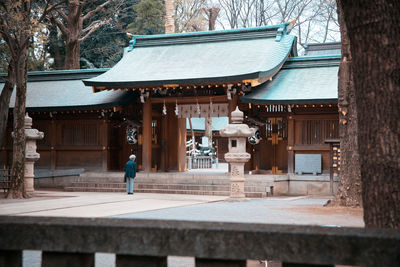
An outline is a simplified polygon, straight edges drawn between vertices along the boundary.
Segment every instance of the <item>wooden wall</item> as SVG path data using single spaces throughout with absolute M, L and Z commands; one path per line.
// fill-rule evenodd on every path
M 44 133 L 44 139 L 37 141 L 37 150 L 40 154 L 40 158 L 36 163 L 36 168 L 55 169 L 82 168 L 96 170 L 108 170 L 109 148 L 110 150 L 109 142 L 110 122 L 97 114 L 75 114 L 51 115 L 37 112 L 29 114 L 33 120 L 33 127 Z M 7 162 L 11 163 L 12 151 L 12 141 L 9 137 L 6 146 L 4 146 L 0 155 L 0 164 Z M 11 121 L 10 119 L 8 130 L 9 134 L 11 131 Z
M 339 135 L 338 114 L 316 114 L 312 115 L 293 115 L 294 125 L 294 133 L 293 158 L 295 154 L 322 154 L 322 167 L 323 173 L 329 173 L 330 169 L 330 150 L 329 144 L 325 143 L 325 139 L 338 139 Z M 292 168 L 289 172 L 294 172 L 295 163 Z
M 329 144 L 324 143 L 326 139 L 338 139 L 339 137 L 337 105 L 297 105 L 292 108 L 290 113 L 285 105 L 277 112 L 271 112 L 267 109 L 269 105 L 251 105 L 241 103 L 240 107 L 250 119 L 246 123 L 253 124 L 258 124 L 261 134 L 262 139 L 259 144 L 255 145 L 247 144 L 247 152 L 251 154 L 252 158 L 245 166 L 245 171 L 280 173 L 293 173 L 295 169 L 295 164 L 294 160 L 296 154 L 322 154 L 322 165 L 323 173 L 329 173 L 330 169 L 330 157 Z M 276 135 L 281 127 L 276 127 L 278 120 L 283 120 L 287 133 L 277 141 L 274 146 L 269 131 Z M 272 122 L 273 126 L 268 131 L 268 122 Z

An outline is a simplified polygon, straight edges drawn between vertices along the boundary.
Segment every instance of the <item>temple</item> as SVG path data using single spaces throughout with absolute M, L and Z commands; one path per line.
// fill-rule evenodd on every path
M 45 133 L 45 138 L 38 143 L 38 151 L 41 157 L 37 164 L 38 168 L 54 170 L 80 168 L 99 171 L 122 170 L 130 153 L 136 154 L 140 172 L 185 172 L 188 168 L 188 152 L 192 135 L 197 136 L 197 142 L 206 129 L 194 126 L 197 118 L 214 118 L 217 128 L 223 128 L 222 121 L 228 122 L 230 113 L 237 107 L 246 114 L 244 122 L 256 130 L 256 134 L 247 145 L 247 152 L 251 154 L 251 159 L 245 166 L 245 172 L 265 174 L 325 174 L 337 177 L 338 141 L 339 136 L 337 77 L 340 59 L 340 43 L 311 44 L 306 47 L 303 56 L 298 56 L 296 37 L 290 34 L 290 25 L 288 23 L 272 26 L 244 29 L 147 36 L 134 36 L 122 59 L 111 69 L 30 72 L 28 76 L 27 110 L 33 119 L 34 127 Z M 10 110 L 8 138 L 0 149 L 0 164 L 8 166 L 11 162 L 12 144 L 10 135 L 12 114 Z M 227 141 L 219 136 L 218 131 L 213 131 L 210 146 L 214 147 L 218 161 L 223 163 L 223 155 L 227 150 Z M 13 106 L 15 97 L 11 96 L 11 110 Z M 305 160 L 313 164 L 304 164 Z

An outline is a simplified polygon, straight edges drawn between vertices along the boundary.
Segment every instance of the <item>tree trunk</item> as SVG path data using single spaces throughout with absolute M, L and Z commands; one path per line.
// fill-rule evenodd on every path
M 14 88 L 15 82 L 15 75 L 14 68 L 13 64 L 14 64 L 12 60 L 10 60 L 10 63 L 8 69 L 8 73 L 0 98 L 0 146 L 4 143 L 5 145 L 5 139 L 6 141 L 5 135 L 7 127 L 9 110 L 9 105 L 11 96 Z
M 25 133 L 24 129 L 25 117 L 26 95 L 27 75 L 27 67 L 28 45 L 22 48 L 20 53 L 18 53 L 18 58 L 15 62 L 17 63 L 15 67 L 16 73 L 16 97 L 14 111 L 14 120 L 13 143 L 13 154 L 11 187 L 7 194 L 7 198 L 21 198 L 28 197 L 24 186 L 25 142 Z
M 339 125 L 340 139 L 340 151 L 341 155 L 340 164 L 340 174 L 337 193 L 334 200 L 334 204 L 338 204 L 344 206 L 362 206 L 361 178 L 357 137 L 357 114 L 354 93 L 354 88 L 352 70 L 352 62 L 349 39 L 348 39 L 346 26 L 344 22 L 340 5 L 338 5 L 338 15 L 341 27 L 342 56 L 339 73 L 339 96 L 338 100 L 340 121 Z
M 216 7 L 212 7 L 212 8 L 207 9 L 207 13 L 209 25 L 209 30 L 215 30 L 215 26 L 216 20 L 218 16 L 220 9 Z
M 65 69 L 80 69 L 80 61 L 79 63 L 80 57 L 80 43 L 78 40 L 74 39 L 69 39 L 71 40 L 67 40 L 66 44 Z
M 49 35 L 50 43 L 49 41 L 50 48 L 50 52 L 54 59 L 54 68 L 58 70 L 64 68 L 65 66 L 64 62 L 64 57 L 61 52 L 63 49 L 63 44 L 61 40 L 58 37 L 57 27 L 53 25 L 49 25 L 48 30 L 49 28 Z M 62 50 L 59 49 L 61 48 Z
M 377 227 L 400 228 L 400 184 L 399 180 L 400 166 L 400 54 L 399 40 L 400 36 L 399 26 L 400 22 L 399 12 L 400 8 L 400 0 L 342 0 L 337 3 L 342 8 L 350 42 L 354 85 L 357 111 L 358 137 L 359 156 L 361 165 L 362 195 L 364 210 L 364 219 L 366 227 Z
M 165 19 L 165 32 L 166 34 L 170 34 L 175 33 L 175 13 L 174 15 L 175 7 L 175 1 L 173 0 L 165 0 L 165 8 L 166 12 Z

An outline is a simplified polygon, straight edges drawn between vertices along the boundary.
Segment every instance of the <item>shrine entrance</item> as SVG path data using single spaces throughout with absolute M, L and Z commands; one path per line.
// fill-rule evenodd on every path
M 268 118 L 266 122 L 266 129 L 267 145 L 270 149 L 269 148 L 270 157 L 269 155 L 271 170 L 273 174 L 279 174 L 287 172 L 287 120 L 281 117 L 275 118 Z
M 186 125 L 187 118 L 227 117 L 230 106 L 227 102 L 226 96 L 216 96 L 210 97 L 202 96 L 204 97 L 182 98 L 148 98 L 143 105 L 143 121 L 139 137 L 139 144 L 142 148 L 142 164 L 139 164 L 140 169 L 147 171 L 161 171 L 166 172 L 170 171 L 177 172 L 187 171 L 187 148 L 188 134 L 192 136 Z M 201 151 L 200 144 L 197 150 Z
M 273 174 L 278 174 L 287 173 L 288 160 L 287 149 L 287 145 L 288 143 L 287 138 L 288 134 L 287 127 L 287 121 L 285 117 L 268 117 L 265 121 L 265 127 L 260 127 L 261 139 L 259 143 L 253 147 L 253 152 L 254 158 L 253 169 L 257 171 L 266 171 Z

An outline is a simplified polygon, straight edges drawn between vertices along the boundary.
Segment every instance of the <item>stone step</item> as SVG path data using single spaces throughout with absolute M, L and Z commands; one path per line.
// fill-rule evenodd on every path
M 146 183 L 164 183 L 187 184 L 229 184 L 229 178 L 228 174 L 195 174 L 184 172 L 172 172 L 156 173 L 158 172 L 149 173 L 139 172 L 137 174 L 136 181 Z M 76 181 L 79 182 L 123 182 L 124 172 L 83 172 Z M 283 175 L 245 175 L 246 183 L 263 184 L 269 184 L 273 185 L 275 178 L 280 178 L 287 179 L 287 174 Z
M 200 185 L 229 185 L 230 183 L 228 178 L 220 179 L 222 178 L 216 179 L 210 179 L 206 177 L 202 177 L 201 179 L 195 179 L 197 180 L 189 179 L 184 177 L 180 178 L 145 178 L 137 177 L 135 179 L 135 183 L 148 184 L 177 184 Z M 82 183 L 86 182 L 91 183 L 123 183 L 123 178 L 119 177 L 120 178 L 95 178 L 93 177 L 89 179 L 84 178 L 80 176 L 79 180 L 74 181 L 74 183 Z M 250 178 L 246 178 L 245 182 L 247 186 L 273 186 L 275 182 L 271 179 L 262 179 L 264 180 L 259 179 L 255 180 Z
M 126 188 L 126 184 L 121 182 L 122 183 L 104 182 L 74 182 L 69 186 L 72 187 L 76 187 L 83 188 L 81 187 L 98 188 L 112 188 L 110 189 L 117 188 Z
M 212 191 L 230 191 L 230 184 L 224 185 L 200 185 L 196 184 L 192 185 L 186 184 L 163 184 L 141 183 L 135 183 L 135 188 L 140 189 L 160 189 L 183 190 L 189 190 Z M 122 189 L 126 188 L 126 183 L 110 183 L 88 182 L 75 182 L 69 187 L 75 187 L 82 188 L 86 187 L 93 188 L 99 188 Z M 245 185 L 245 192 L 258 193 L 263 193 L 267 191 L 265 186 L 258 185 L 256 186 L 249 186 Z
M 229 196 L 229 191 L 215 191 L 193 190 L 187 190 L 165 189 L 145 189 L 135 188 L 133 192 L 140 193 L 152 193 L 175 194 L 181 194 L 204 195 L 212 195 L 225 196 Z M 126 193 L 125 189 L 121 188 L 112 188 L 90 187 L 66 187 L 64 191 L 87 192 L 117 192 Z M 268 195 L 264 192 L 245 192 L 246 197 L 253 198 L 262 198 Z
M 152 172 L 151 173 L 139 172 L 135 180 L 135 192 L 152 193 L 187 194 L 208 195 L 217 195 L 228 196 L 230 189 L 230 182 L 228 174 L 176 172 L 166 172 L 162 173 Z M 76 179 L 70 182 L 73 183 L 64 189 L 68 191 L 86 191 L 109 192 L 125 192 L 126 185 L 123 181 L 124 172 L 84 172 Z M 275 176 L 271 175 L 245 175 L 245 193 L 247 197 L 266 197 L 269 193 L 274 185 Z

